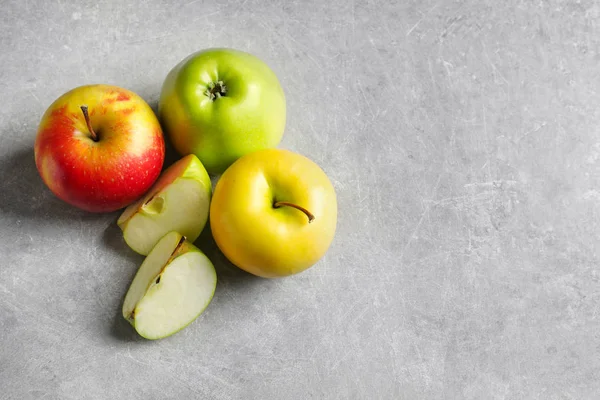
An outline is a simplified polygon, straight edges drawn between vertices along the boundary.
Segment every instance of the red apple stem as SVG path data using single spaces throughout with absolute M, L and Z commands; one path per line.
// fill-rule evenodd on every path
M 98 137 L 96 133 L 94 131 L 92 127 L 88 112 L 88 107 L 86 106 L 82 106 L 80 107 L 83 113 L 86 123 L 88 129 L 90 134 L 93 141 L 98 141 Z
M 308 218 L 308 222 L 311 223 L 315 218 L 315 216 L 309 211 L 303 207 L 300 206 L 289 202 L 281 201 L 276 201 L 273 206 L 274 208 L 278 208 L 282 206 L 288 206 L 296 209 L 299 210 L 305 214 Z

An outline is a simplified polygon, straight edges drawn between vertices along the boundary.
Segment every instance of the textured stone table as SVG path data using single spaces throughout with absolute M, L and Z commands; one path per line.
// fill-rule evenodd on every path
M 158 0 L 142 3 L 88 0 L 75 2 L 3 1 L 0 16 L 0 311 L 0 399 L 596 399 L 600 397 L 600 111 L 600 7 L 594 1 L 305 1 L 194 1 L 177 6 Z M 187 329 L 163 341 L 142 341 L 120 316 L 121 301 L 142 258 L 126 247 L 115 223 L 119 213 L 90 215 L 67 206 L 52 195 L 37 176 L 32 151 L 38 121 L 48 105 L 63 92 L 81 84 L 103 82 L 134 89 L 155 108 L 163 78 L 173 65 L 193 51 L 214 46 L 234 47 L 254 53 L 269 63 L 279 76 L 287 94 L 289 115 L 283 147 L 305 154 L 321 165 L 332 179 L 339 197 L 338 236 L 324 259 L 304 274 L 280 280 L 256 279 L 228 264 L 206 234 L 198 242 L 217 265 L 219 280 L 216 296 L 207 311 Z

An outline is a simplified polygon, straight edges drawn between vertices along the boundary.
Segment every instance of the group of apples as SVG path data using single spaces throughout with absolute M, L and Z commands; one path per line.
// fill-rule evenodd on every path
M 35 163 L 43 181 L 56 196 L 74 206 L 90 212 L 112 212 L 125 208 L 117 222 L 129 247 L 145 257 L 130 286 L 123 303 L 123 316 L 141 336 L 150 339 L 164 338 L 181 330 L 197 318 L 211 302 L 218 281 L 214 265 L 194 244 L 208 221 L 216 245 L 234 265 L 252 274 L 267 278 L 288 276 L 306 270 L 322 258 L 333 240 L 337 219 L 337 202 L 334 188 L 323 170 L 307 157 L 277 147 L 282 139 L 286 123 L 286 102 L 284 92 L 274 72 L 256 56 L 237 50 L 220 48 L 202 50 L 188 56 L 169 72 L 162 86 L 157 116 L 141 97 L 132 91 L 111 85 L 95 84 L 74 88 L 56 99 L 42 116 L 35 143 Z M 181 158 L 164 170 L 165 136 L 168 137 Z M 210 176 L 218 178 L 213 191 Z

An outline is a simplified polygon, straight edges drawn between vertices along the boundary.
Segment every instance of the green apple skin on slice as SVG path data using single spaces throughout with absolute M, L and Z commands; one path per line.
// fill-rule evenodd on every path
M 210 177 L 200 160 L 194 154 L 189 154 L 176 162 L 164 171 L 157 181 L 144 197 L 124 210 L 117 222 L 123 233 L 125 242 L 136 252 L 143 255 L 147 255 L 160 238 L 170 231 L 177 231 L 187 238 L 192 243 L 197 239 L 207 222 L 212 192 Z
M 150 340 L 160 339 L 173 335 L 186 327 L 202 314 L 213 298 L 217 282 L 217 276 L 212 262 L 196 247 L 177 232 L 169 232 L 159 241 L 146 258 L 138 270 L 125 297 L 122 309 L 123 316 L 135 329 L 140 336 Z

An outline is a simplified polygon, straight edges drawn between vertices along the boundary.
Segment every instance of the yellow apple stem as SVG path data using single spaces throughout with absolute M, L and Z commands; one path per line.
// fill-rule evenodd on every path
M 303 212 L 308 218 L 309 223 L 311 223 L 315 218 L 313 214 L 306 209 L 298 205 L 291 203 L 283 201 L 277 201 L 279 202 L 275 202 L 273 206 L 274 208 L 278 208 L 282 206 L 288 206 L 299 210 Z
M 88 129 L 90 134 L 93 141 L 98 141 L 98 137 L 97 135 L 92 128 L 88 112 L 88 107 L 86 106 L 82 106 L 80 107 L 83 113 L 86 123 Z

